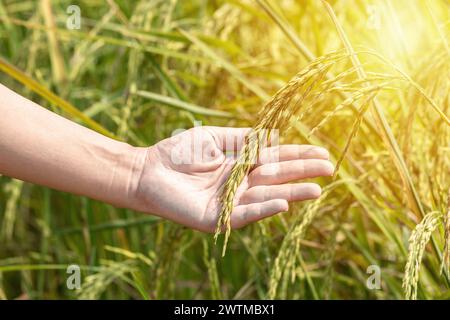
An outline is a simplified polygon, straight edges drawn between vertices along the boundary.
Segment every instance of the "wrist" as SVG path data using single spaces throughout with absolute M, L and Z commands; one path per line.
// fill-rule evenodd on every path
M 113 160 L 113 164 L 110 169 L 109 180 L 107 183 L 107 194 L 109 198 L 107 201 L 115 206 L 122 208 L 137 209 L 136 204 L 137 202 L 136 191 L 139 185 L 140 180 L 145 164 L 147 156 L 147 148 L 135 147 L 125 143 L 118 142 L 117 146 L 112 157 Z

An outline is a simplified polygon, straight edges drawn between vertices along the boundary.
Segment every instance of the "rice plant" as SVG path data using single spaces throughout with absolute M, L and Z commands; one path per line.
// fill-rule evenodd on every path
M 433 232 L 439 223 L 440 213 L 438 212 L 432 212 L 427 214 L 421 223 L 417 225 L 409 240 L 410 245 L 408 259 L 405 269 L 405 275 L 403 281 L 403 287 L 405 291 L 405 295 L 406 299 L 417 299 L 417 287 L 419 279 L 419 273 L 421 261 L 427 244 L 430 239 Z
M 247 0 L 192 1 L 162 0 L 54 1 L 20 1 L 0 0 L 0 82 L 51 110 L 103 134 L 139 146 L 149 146 L 199 121 L 204 125 L 253 127 L 222 191 L 223 206 L 215 236 L 218 246 L 210 235 L 189 230 L 168 221 L 0 176 L 0 299 L 192 299 L 267 299 L 448 299 L 450 295 L 450 224 L 449 220 L 450 160 L 450 57 L 449 45 L 450 11 L 446 0 L 342 1 L 305 0 L 301 1 Z M 280 130 L 280 143 L 320 145 L 328 149 L 337 169 L 334 177 L 317 179 L 324 189 L 320 199 L 292 205 L 290 211 L 230 233 L 230 222 L 235 192 L 276 129 Z M 68 290 L 66 268 L 73 263 L 81 266 L 82 284 L 80 291 Z M 381 289 L 372 291 L 366 284 L 368 267 L 375 265 L 381 269 Z M 79 5 L 82 17 L 80 29 L 67 29 L 68 5 Z

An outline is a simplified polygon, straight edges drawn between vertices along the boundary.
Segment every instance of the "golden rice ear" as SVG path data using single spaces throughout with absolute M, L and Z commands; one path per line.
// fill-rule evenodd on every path
M 292 117 L 299 113 L 303 114 L 314 105 L 319 96 L 329 93 L 332 86 L 340 81 L 347 75 L 358 70 L 356 66 L 334 77 L 326 77 L 330 68 L 340 60 L 351 58 L 351 55 L 342 50 L 338 50 L 317 58 L 309 64 L 274 94 L 272 98 L 264 105 L 259 114 L 259 118 L 253 129 L 247 138 L 238 160 L 234 165 L 228 178 L 224 184 L 221 197 L 222 207 L 217 224 L 214 238 L 216 243 L 221 232 L 225 231 L 225 239 L 222 253 L 224 257 L 231 230 L 231 214 L 233 210 L 233 203 L 236 191 L 246 175 L 248 174 L 259 155 L 259 146 L 260 136 L 264 130 L 278 129 L 280 130 L 287 127 Z M 357 132 L 365 112 L 378 91 L 387 86 L 388 82 L 375 85 L 366 86 L 368 80 L 359 80 L 355 83 L 365 86 L 356 89 L 354 94 L 349 96 L 340 104 L 313 129 L 311 135 L 334 115 L 345 107 L 355 105 L 355 101 L 366 97 L 359 110 L 348 140 L 338 163 L 340 165 L 345 156 L 350 144 Z
M 299 219 L 294 224 L 284 239 L 270 274 L 269 284 L 268 299 L 273 299 L 277 298 L 278 289 L 280 283 L 289 278 L 291 279 L 295 278 L 296 261 L 300 254 L 301 241 L 304 237 L 307 230 L 317 216 L 321 205 L 335 186 L 340 184 L 342 182 L 335 182 L 324 189 L 322 193 L 321 197 L 309 203 L 303 208 L 299 210 L 298 215 Z
M 402 179 L 403 184 L 407 192 L 407 197 L 410 207 L 417 217 L 425 219 L 426 215 L 417 191 L 414 185 L 413 180 L 391 128 L 384 114 L 383 108 L 375 96 L 372 102 L 374 113 L 374 118 L 378 126 L 382 131 L 382 137 L 389 148 L 390 155 Z M 367 80 L 367 75 L 357 55 L 350 42 L 348 37 L 330 5 L 326 0 L 321 0 L 335 26 L 341 40 L 350 56 L 353 66 L 357 68 L 358 79 Z M 389 65 L 400 74 L 415 87 L 439 115 L 445 123 L 450 124 L 450 120 L 448 118 L 431 98 L 425 93 L 423 89 L 404 72 L 387 60 L 375 53 L 375 55 Z M 438 257 L 440 253 L 435 240 L 430 233 L 433 248 Z M 447 282 L 450 278 L 448 272 L 444 272 Z M 366 87 L 371 84 L 365 83 Z
M 295 76 L 279 90 L 275 94 L 264 106 L 259 114 L 259 118 L 253 129 L 246 138 L 246 142 L 239 156 L 238 160 L 234 165 L 228 178 L 224 184 L 221 197 L 222 209 L 219 215 L 214 237 L 216 242 L 221 232 L 225 229 L 224 242 L 222 256 L 226 255 L 225 254 L 231 230 L 231 215 L 234 206 L 233 203 L 236 192 L 240 184 L 256 162 L 261 145 L 261 137 L 265 130 L 281 129 L 287 126 L 291 117 L 299 111 L 303 107 L 303 102 L 319 88 L 321 83 L 332 64 L 338 60 L 346 57 L 347 55 L 341 51 L 336 51 L 318 58 L 312 62 Z
M 445 271 L 446 273 L 450 267 L 450 190 L 449 190 L 447 198 L 447 212 L 444 216 L 444 243 L 443 256 L 441 266 L 441 273 L 442 275 Z
M 416 227 L 412 233 L 409 240 L 409 251 L 407 263 L 405 267 L 405 271 L 402 286 L 405 292 L 405 298 L 415 300 L 417 299 L 417 287 L 419 279 L 420 266 L 426 246 L 430 240 L 433 232 L 439 224 L 441 213 L 436 211 L 428 213 L 425 217 Z

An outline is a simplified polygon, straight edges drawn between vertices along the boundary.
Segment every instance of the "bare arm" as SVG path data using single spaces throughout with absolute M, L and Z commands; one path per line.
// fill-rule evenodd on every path
M 0 84 L 0 173 L 26 181 L 64 191 L 86 196 L 122 207 L 128 206 L 133 188 L 137 182 L 135 178 L 134 171 L 142 169 L 144 159 L 143 153 L 127 144 L 113 140 L 77 124 L 49 111 L 26 99 Z

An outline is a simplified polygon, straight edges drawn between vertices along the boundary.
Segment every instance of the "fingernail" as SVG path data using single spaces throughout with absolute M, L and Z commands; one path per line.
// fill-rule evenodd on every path
M 333 164 L 331 162 L 327 161 L 326 166 L 327 167 L 326 171 L 326 175 L 331 176 L 334 174 L 334 170 L 335 168 Z
M 322 191 L 321 187 L 317 184 L 311 184 L 310 192 L 311 198 L 319 198 L 322 192 Z
M 329 158 L 329 153 L 327 149 L 320 147 L 319 146 L 317 150 L 321 157 L 328 160 Z
M 289 205 L 287 201 L 284 201 L 284 204 L 282 205 L 282 209 L 280 210 L 284 211 L 288 211 L 289 209 Z

